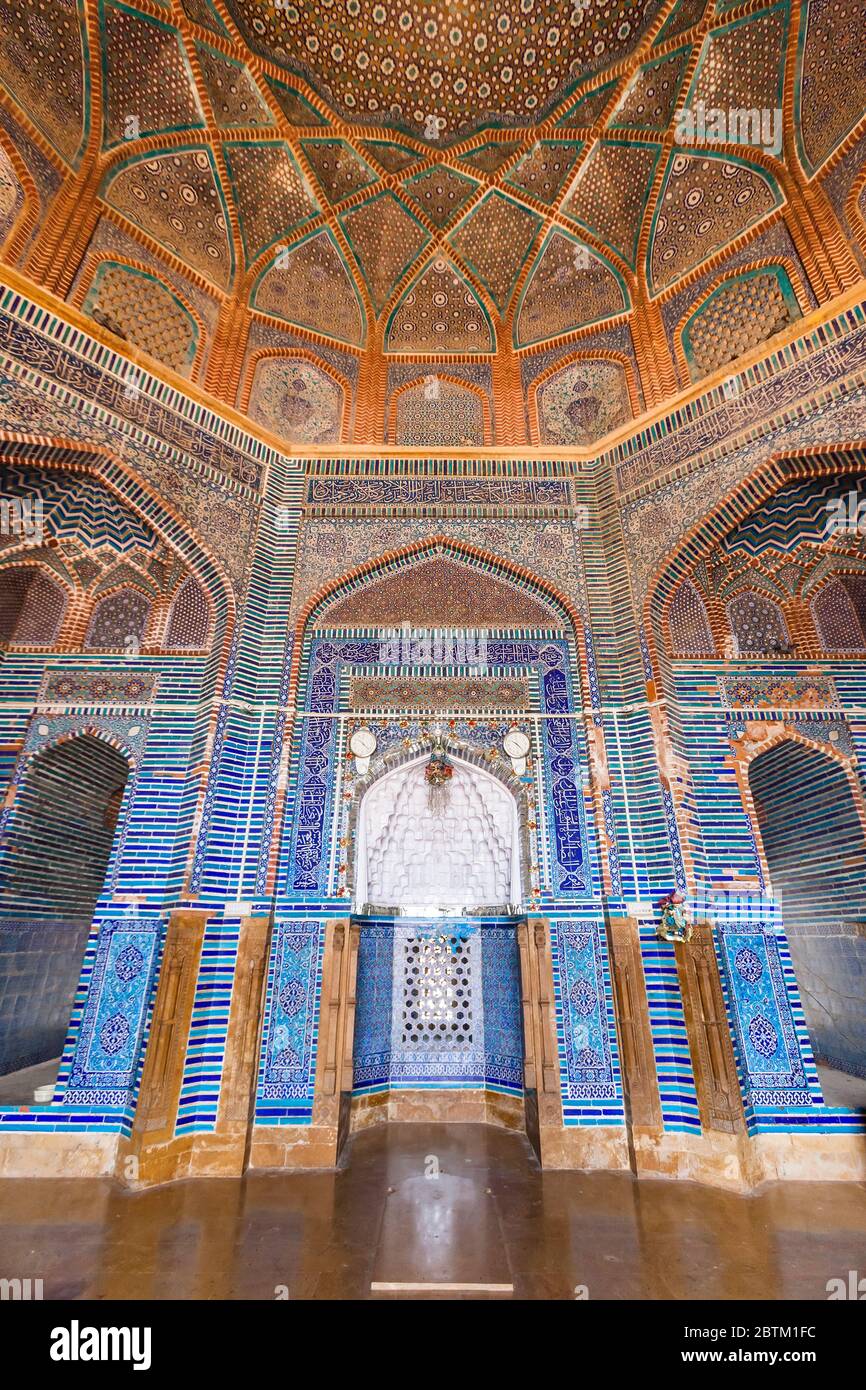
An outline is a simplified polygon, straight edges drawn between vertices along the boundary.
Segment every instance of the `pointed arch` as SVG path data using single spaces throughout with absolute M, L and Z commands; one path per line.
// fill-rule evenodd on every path
M 703 145 L 693 153 L 675 149 L 669 155 L 650 224 L 645 263 L 646 282 L 651 294 L 659 294 L 723 253 L 728 257 L 745 234 L 783 205 L 784 198 L 774 177 L 760 165 L 726 152 L 709 149 Z M 713 217 L 706 216 L 712 189 Z
M 0 230 L 0 245 L 5 246 L 5 258 L 14 264 L 38 224 L 42 209 L 42 203 L 37 185 L 23 157 L 9 134 L 0 126 L 0 155 L 5 157 L 21 192 L 21 206 L 10 210 L 5 231 Z
M 71 299 L 73 305 L 100 325 L 180 375 L 195 379 L 207 336 L 204 324 L 197 310 L 176 286 L 143 262 L 107 250 L 88 254 L 84 272 Z M 106 311 L 100 303 L 107 279 L 113 275 L 124 276 L 133 290 L 137 276 L 144 288 L 151 286 L 162 294 L 175 310 L 175 336 L 181 336 L 186 327 L 187 342 L 180 341 L 170 361 L 166 359 L 165 349 L 157 350 L 165 336 L 165 316 L 157 316 L 156 304 L 143 307 L 145 312 L 125 317 L 111 308 Z
M 861 652 L 866 648 L 866 633 L 863 628 L 863 606 L 855 603 L 843 576 L 832 573 L 811 598 L 809 606 L 821 646 L 825 651 L 842 653 Z
M 866 963 L 866 944 L 851 926 L 866 912 L 866 805 L 854 753 L 844 753 L 832 744 L 804 736 L 795 721 L 774 723 L 748 722 L 734 749 L 734 769 L 745 812 L 751 823 L 757 856 L 765 883 L 780 905 L 815 1058 L 856 1073 L 861 1064 L 866 1031 L 862 1006 L 851 986 L 852 975 L 859 975 Z M 843 952 L 839 948 L 838 935 L 848 937 Z
M 543 412 L 539 397 L 543 402 L 545 390 L 555 378 L 577 364 L 599 362 L 614 364 L 620 369 L 632 418 L 641 413 L 638 389 L 635 381 L 633 364 L 625 354 L 607 349 L 588 349 L 568 352 L 549 366 L 530 382 L 527 395 L 528 412 L 531 444 L 537 447 L 546 443 L 555 445 L 557 441 L 544 439 Z M 621 418 L 611 422 L 597 438 L 602 438 L 620 425 L 628 422 Z
M 353 396 L 351 384 L 347 378 L 320 355 L 300 347 L 258 349 L 250 356 L 238 408 L 251 418 L 282 437 L 296 443 L 336 442 L 343 443 L 348 442 L 353 406 Z M 339 404 L 327 411 L 324 418 L 330 416 L 336 438 L 327 440 L 321 432 L 317 438 L 303 438 L 302 432 L 296 433 L 285 426 L 291 422 L 270 417 L 264 401 L 257 402 L 256 398 L 261 379 L 269 373 L 268 363 L 273 363 L 275 367 L 281 362 L 307 364 L 307 375 L 314 371 L 328 383 L 332 383 L 331 390 L 339 393 Z
M 205 590 L 198 579 L 191 575 L 183 581 L 173 598 L 169 612 L 164 647 L 169 650 L 202 650 L 207 647 L 211 623 L 210 605 Z
M 828 477 L 866 470 L 866 450 L 862 444 L 852 441 L 834 445 L 822 444 L 788 453 L 778 453 L 766 459 L 697 521 L 674 540 L 649 581 L 643 605 L 644 621 L 654 663 L 665 644 L 657 640 L 666 608 L 674 589 L 738 525 L 785 487 L 813 478 Z
M 438 255 L 430 259 L 411 281 L 387 319 L 384 338 L 385 353 L 488 353 L 496 350 L 496 335 L 490 315 L 470 282 L 446 256 Z
M 503 910 L 529 897 L 530 877 L 522 872 L 518 803 L 514 794 L 490 768 L 449 751 L 449 761 L 453 766 L 452 794 L 464 792 L 465 810 L 473 812 L 484 825 L 486 833 L 477 842 L 460 827 L 460 806 L 456 807 L 456 823 L 450 826 L 431 814 L 426 805 L 424 771 L 430 755 L 424 751 L 382 770 L 365 788 L 360 798 L 354 842 L 356 912 L 368 906 L 421 910 L 446 904 L 469 910 L 495 906 Z M 442 837 L 441 854 L 430 855 L 430 841 L 413 834 L 416 824 L 428 818 Z
M 557 227 L 549 231 L 542 244 L 519 297 L 514 317 L 513 340 L 515 348 L 529 347 L 536 343 L 562 337 L 597 322 L 627 313 L 631 307 L 630 295 L 623 274 L 598 251 L 591 248 L 579 238 Z
M 16 645 L 52 647 L 57 641 L 68 606 L 70 594 L 68 587 L 61 582 L 56 572 L 39 562 L 19 563 L 0 566 L 0 642 Z
M 493 444 L 492 418 L 488 394 L 482 388 L 455 375 L 434 369 L 430 372 L 403 383 L 392 392 L 389 406 L 388 441 L 395 444 L 426 446 L 456 445 L 461 446 L 467 442 L 488 447 Z M 402 409 L 411 395 L 420 392 L 427 394 L 431 381 L 446 383 L 452 390 L 452 396 L 459 390 L 473 402 L 477 419 L 481 427 L 480 437 L 468 441 L 464 439 L 443 440 L 440 433 L 436 439 L 417 438 L 413 440 L 404 438 L 400 426 L 400 417 Z
M 514 587 L 550 613 L 552 622 L 525 624 L 539 636 L 559 632 L 571 644 L 576 704 L 585 709 L 582 692 L 592 691 L 586 635 L 580 615 L 570 598 L 549 581 L 516 562 L 440 532 L 366 561 L 322 585 L 302 604 L 292 634 L 287 634 L 291 653 L 285 701 L 288 708 L 297 707 L 302 697 L 301 682 L 309 668 L 310 657 L 319 619 L 342 599 L 385 576 L 398 576 L 412 567 L 438 557 L 448 557 Z M 274 884 L 284 829 L 287 782 L 281 778 L 274 813 L 274 832 L 271 838 L 266 882 Z M 602 843 L 606 842 L 602 786 L 606 772 L 597 758 L 589 779 L 596 833 Z M 292 720 L 286 720 L 280 752 L 280 765 L 284 773 L 288 772 L 294 736 Z M 459 626 L 474 627 L 480 624 L 463 622 Z M 499 622 L 483 625 L 503 627 Z M 429 608 L 424 620 L 429 623 Z
M 684 579 L 673 593 L 667 611 L 667 621 L 670 653 L 676 657 L 694 657 L 715 655 L 715 644 L 704 599 L 691 579 Z
M 6 1008 L 0 1054 L 0 1072 L 14 1072 L 61 1056 L 96 904 L 103 895 L 118 842 L 118 811 L 134 777 L 128 752 L 86 724 L 38 746 L 20 760 L 13 782 L 14 789 L 0 854 L 0 906 L 16 947 L 15 1009 Z
M 767 595 L 745 586 L 726 603 L 728 619 L 740 653 L 746 655 L 790 654 L 793 650 L 793 645 L 784 613 L 780 605 Z
M 97 601 L 91 614 L 84 643 L 85 650 L 98 651 L 125 651 L 133 644 L 136 651 L 143 642 L 152 607 L 152 599 L 137 587 L 127 584 L 108 593 Z
M 232 221 L 213 152 L 207 145 L 187 144 L 167 149 L 158 149 L 132 155 L 109 169 L 100 187 L 100 195 L 113 210 L 141 231 L 160 250 L 165 250 L 190 267 L 207 282 L 225 290 L 233 283 L 237 267 L 233 239 L 230 233 Z M 177 241 L 190 218 L 202 224 L 195 240 Z
M 330 340 L 358 348 L 367 342 L 368 318 L 364 303 L 336 238 L 330 228 L 316 229 L 287 248 L 278 248 L 265 262 L 254 279 L 249 296 L 250 308 Z
M 778 332 L 782 332 L 811 309 L 810 298 L 795 264 L 789 257 L 761 259 L 719 274 L 689 305 L 678 324 L 673 337 L 674 353 L 684 380 L 698 380 L 762 345 Z M 730 303 L 734 295 L 761 288 L 765 285 L 777 287 L 777 324 L 768 335 L 756 318 L 753 323 L 743 303 L 743 316 L 730 326 L 730 331 L 742 330 L 743 323 L 755 339 L 751 344 L 729 356 L 718 355 L 713 361 L 699 361 L 700 352 L 694 340 L 696 327 L 705 324 L 708 316 L 721 309 L 725 300 Z M 768 314 L 764 327 L 771 325 Z
M 578 613 L 569 600 L 547 580 L 528 571 L 523 566 L 441 533 L 371 559 L 325 585 L 308 599 L 299 615 L 295 630 L 296 636 L 293 666 L 294 680 L 305 633 L 320 622 L 327 610 L 352 593 L 386 577 L 396 575 L 426 561 L 439 557 L 450 558 L 514 586 L 553 611 L 554 625 L 563 625 L 583 639 L 583 629 Z

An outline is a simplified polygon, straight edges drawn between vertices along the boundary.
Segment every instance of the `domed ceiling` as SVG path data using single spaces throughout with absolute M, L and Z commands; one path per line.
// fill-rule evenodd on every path
M 508 3 L 408 4 L 403 0 L 316 0 L 276 6 L 269 0 L 229 0 L 228 8 L 249 46 L 262 56 L 306 78 L 342 119 L 394 125 L 423 138 L 450 140 L 473 133 L 487 123 L 530 124 L 547 115 L 579 79 L 630 56 L 661 7 L 661 0 L 608 0 L 602 7 L 589 0 L 516 0 Z
M 291 444 L 361 443 L 588 446 L 639 413 L 767 340 L 841 288 L 813 243 L 848 243 L 848 262 L 862 275 L 866 201 L 860 197 L 866 81 L 866 6 L 855 0 L 494 0 L 490 3 L 409 3 L 397 0 L 0 0 L 0 229 L 4 257 L 152 360 L 203 385 Z M 736 122 L 709 140 L 684 129 L 681 113 L 717 109 L 766 117 L 762 136 Z

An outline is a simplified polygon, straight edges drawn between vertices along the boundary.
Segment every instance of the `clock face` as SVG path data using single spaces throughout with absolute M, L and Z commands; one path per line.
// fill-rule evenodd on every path
M 368 758 L 374 753 L 377 745 L 375 737 L 369 729 L 361 728 L 354 731 L 350 740 L 350 750 L 354 756 Z
M 503 747 L 508 756 L 512 758 L 522 758 L 526 756 L 530 747 L 530 740 L 525 733 L 516 729 L 508 731 L 503 741 Z

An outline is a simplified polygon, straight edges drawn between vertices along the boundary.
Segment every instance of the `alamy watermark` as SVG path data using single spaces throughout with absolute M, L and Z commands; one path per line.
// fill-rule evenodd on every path
M 676 114 L 674 134 L 678 145 L 744 144 L 762 149 L 764 153 L 779 156 L 782 150 L 782 109 L 732 108 L 724 109 L 707 106 L 703 100 L 697 100 L 693 106 L 681 108 Z
M 827 519 L 824 528 L 824 536 L 844 535 L 842 534 L 866 536 L 866 498 L 852 489 L 845 495 L 830 499 L 825 504 Z
M 42 1301 L 44 1296 L 43 1278 L 0 1277 L 0 1301 Z
M 828 1280 L 826 1286 L 828 1301 L 866 1301 L 866 1278 L 860 1276 L 858 1270 L 849 1270 L 846 1277 L 835 1277 Z
M 25 544 L 36 545 L 41 544 L 44 538 L 43 523 L 43 504 L 41 496 L 20 498 L 0 498 L 0 536 L 21 539 Z

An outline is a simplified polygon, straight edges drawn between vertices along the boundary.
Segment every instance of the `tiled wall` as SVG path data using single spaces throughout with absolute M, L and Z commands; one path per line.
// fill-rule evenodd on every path
M 489 660 L 506 675 L 529 671 L 536 691 L 534 864 L 530 910 L 551 920 L 563 1108 L 567 1125 L 622 1124 L 623 1102 L 604 914 L 638 917 L 665 1127 L 699 1129 L 695 1089 L 671 947 L 656 941 L 653 902 L 686 881 L 682 837 L 686 832 L 702 910 L 725 928 L 747 928 L 759 945 L 718 941 L 744 1095 L 753 1127 L 852 1124 L 851 1115 L 823 1107 L 776 904 L 762 898 L 752 833 L 730 761 L 732 727 L 740 716 L 722 700 L 712 663 L 678 663 L 671 726 L 691 771 L 686 785 L 660 774 L 647 686 L 654 667 L 635 618 L 634 561 L 627 553 L 611 460 L 577 470 L 562 461 L 316 460 L 282 457 L 144 378 L 138 443 L 143 474 L 157 481 L 159 429 L 171 429 L 172 468 L 183 474 L 181 513 L 167 516 L 155 486 L 134 495 L 155 525 L 173 536 L 215 599 L 216 632 L 210 657 L 142 657 L 121 668 L 156 679 L 147 700 L 107 703 L 96 698 L 30 719 L 46 666 L 101 670 L 122 664 L 106 658 L 12 652 L 3 660 L 0 696 L 0 775 L 8 786 L 23 750 L 86 726 L 134 751 L 133 784 L 115 842 L 120 847 L 94 915 L 54 1106 L 23 1117 L 0 1111 L 0 1127 L 127 1127 L 146 1039 L 167 913 L 179 902 L 209 911 L 183 1076 L 179 1132 L 208 1132 L 216 1121 L 240 918 L 275 911 L 256 1109 L 259 1124 L 308 1123 L 312 1109 L 324 923 L 352 905 L 341 874 L 345 777 L 346 671 L 380 666 L 380 632 L 321 629 L 293 645 L 294 620 L 322 584 L 381 555 L 443 534 L 465 548 L 501 557 L 561 593 L 577 621 L 577 640 L 565 642 L 561 629 L 502 629 L 491 634 Z M 783 986 L 771 1024 L 799 1054 L 805 1084 L 768 1100 L 749 1047 L 749 997 L 735 959 L 746 945 Z M 866 756 L 866 726 L 854 716 L 866 693 L 857 662 L 833 667 L 855 752 Z M 117 363 L 93 347 L 85 366 L 106 373 L 105 416 L 129 444 Z M 487 711 L 454 735 L 493 755 L 503 731 Z M 381 715 L 382 744 L 420 737 L 418 719 Z M 63 343 L 65 381 L 83 392 L 87 378 L 72 359 L 82 344 L 77 336 Z M 357 555 L 327 553 L 326 529 L 359 547 Z M 19 322 L 0 347 L 36 353 Z M 254 532 L 242 532 L 241 500 L 255 512 Z M 109 460 L 111 484 L 130 490 L 129 478 Z M 207 469 L 209 505 L 191 513 Z M 664 431 L 638 446 L 664 451 Z M 603 738 L 607 776 L 592 763 Z M 719 905 L 735 889 L 737 912 Z M 295 675 L 298 708 L 286 709 Z M 195 549 L 199 527 L 210 547 Z

